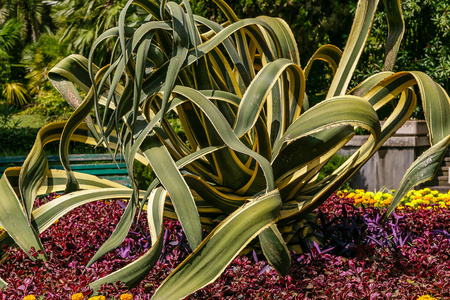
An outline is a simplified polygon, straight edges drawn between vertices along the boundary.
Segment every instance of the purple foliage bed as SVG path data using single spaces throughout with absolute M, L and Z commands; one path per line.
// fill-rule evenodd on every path
M 351 206 L 352 200 L 332 195 L 319 209 L 320 222 L 316 232 L 323 237 L 323 243 L 320 247 L 316 244 L 311 245 L 309 252 L 301 255 L 292 253 L 293 264 L 289 275 L 282 278 L 256 253 L 247 257 L 237 257 L 218 280 L 192 295 L 187 299 L 416 299 L 422 295 L 430 295 L 438 299 L 450 299 L 450 234 L 449 210 L 429 210 L 403 211 L 393 215 L 388 223 L 380 225 L 380 210 L 369 208 L 355 208 Z M 65 216 L 41 235 L 44 246 L 50 258 L 48 262 L 32 262 L 23 251 L 16 248 L 3 249 L 7 252 L 6 259 L 0 262 L 0 275 L 10 285 L 0 291 L 0 300 L 21 299 L 27 295 L 43 296 L 47 299 L 69 299 L 72 294 L 81 292 L 85 295 L 89 294 L 88 283 L 125 265 L 144 253 L 149 246 L 148 231 L 144 215 L 139 221 L 139 226 L 134 225 L 120 249 L 113 251 L 89 268 L 84 267 L 95 252 L 111 233 L 118 222 L 124 206 L 121 202 L 104 202 L 98 201 L 80 207 Z M 187 246 L 177 221 L 165 220 L 166 241 L 163 255 L 157 265 L 137 287 L 129 290 L 123 285 L 105 286 L 102 294 L 109 299 L 118 299 L 119 295 L 126 292 L 134 295 L 134 299 L 150 299 L 156 288 L 187 254 Z M 54 194 L 37 200 L 38 205 L 51 200 Z

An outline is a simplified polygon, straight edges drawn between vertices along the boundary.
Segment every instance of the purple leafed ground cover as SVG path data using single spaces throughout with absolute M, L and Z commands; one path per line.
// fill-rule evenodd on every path
M 393 215 L 387 223 L 380 223 L 382 211 L 372 208 L 356 208 L 350 205 L 353 200 L 332 195 L 318 210 L 320 222 L 315 228 L 322 245 L 312 244 L 304 254 L 291 253 L 293 262 L 290 274 L 282 279 L 258 254 L 236 258 L 218 280 L 192 295 L 187 299 L 416 299 L 421 295 L 431 295 L 438 299 L 450 299 L 450 233 L 450 210 L 405 210 Z M 27 295 L 43 296 L 47 299 L 69 299 L 72 294 L 78 293 L 89 294 L 87 284 L 125 265 L 142 255 L 149 246 L 149 235 L 144 213 L 139 220 L 139 224 L 134 224 L 128 236 L 120 248 L 107 254 L 90 268 L 84 267 L 95 252 L 112 232 L 122 213 L 124 205 L 119 201 L 104 202 L 98 201 L 76 208 L 40 235 L 50 261 L 31 261 L 24 252 L 16 248 L 5 248 L 6 256 L 0 263 L 0 275 L 10 285 L 0 291 L 0 300 L 21 299 Z M 178 222 L 165 219 L 165 243 L 164 252 L 155 268 L 137 287 L 130 289 L 121 284 L 105 286 L 102 293 L 109 299 L 118 299 L 120 294 L 127 292 L 139 299 L 149 299 L 162 281 L 188 253 L 188 246 Z M 37 205 L 52 200 L 54 194 L 37 200 Z

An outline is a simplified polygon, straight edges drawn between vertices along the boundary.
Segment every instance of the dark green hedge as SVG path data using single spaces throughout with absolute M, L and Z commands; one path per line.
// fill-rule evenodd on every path
M 302 65 L 306 64 L 307 60 L 317 49 L 319 45 L 330 43 L 342 48 L 345 42 L 347 33 L 349 33 L 353 18 L 351 13 L 356 5 L 356 1 L 320 0 L 265 0 L 243 1 L 231 0 L 227 2 L 240 18 L 256 17 L 262 15 L 266 15 L 274 17 L 279 17 L 286 21 L 290 25 L 299 47 Z M 194 12 L 205 17 L 221 21 L 225 21 L 224 16 L 221 14 L 212 0 L 200 0 L 194 2 Z
M 19 156 L 28 154 L 32 147 L 34 143 L 38 129 L 14 127 L 2 127 L 0 131 L 0 156 Z

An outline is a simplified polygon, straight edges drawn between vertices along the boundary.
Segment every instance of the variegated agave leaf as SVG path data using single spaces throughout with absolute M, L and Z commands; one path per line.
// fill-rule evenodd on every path
M 152 247 L 143 258 L 92 284 L 96 290 L 104 283 L 120 280 L 130 285 L 137 283 L 154 264 L 161 250 L 162 215 L 179 219 L 193 252 L 169 277 L 156 292 L 154 299 L 179 299 L 215 280 L 231 260 L 256 236 L 267 260 L 282 276 L 288 272 L 290 263 L 289 249 L 299 249 L 299 237 L 303 239 L 307 221 L 315 219 L 310 213 L 364 165 L 383 144 L 411 115 L 418 98 L 412 86 L 418 87 L 430 133 L 431 148 L 409 169 L 390 207 L 390 213 L 406 191 L 414 185 L 432 177 L 449 144 L 449 98 L 445 91 L 421 72 L 391 72 L 404 30 L 404 24 L 399 0 L 384 0 L 388 18 L 389 31 L 386 49 L 385 71 L 370 77 L 349 91 L 349 83 L 367 41 L 379 0 L 359 0 L 355 18 L 344 52 L 332 45 L 321 46 L 302 69 L 297 45 L 288 24 L 281 19 L 268 17 L 240 20 L 224 0 L 214 0 L 228 21 L 222 24 L 194 15 L 187 0 L 180 5 L 170 1 L 129 0 L 120 16 L 118 26 L 103 33 L 94 44 L 88 58 L 73 56 L 66 58 L 49 73 L 52 82 L 76 110 L 66 123 L 52 126 L 59 128 L 60 152 L 65 172 L 48 171 L 42 149 L 46 137 L 42 134 L 19 175 L 16 169 L 10 170 L 1 182 L 10 197 L 2 202 L 12 213 L 23 215 L 19 231 L 1 224 L 7 223 L 7 216 L 0 214 L 0 223 L 23 249 L 39 245 L 37 233 L 56 217 L 78 205 L 97 198 L 100 192 L 99 187 L 104 187 L 108 198 L 129 197 L 128 206 L 114 233 L 91 260 L 90 264 L 122 242 L 130 227 L 137 209 L 146 207 L 152 236 Z M 68 140 L 79 139 L 77 132 L 90 129 L 90 141 L 124 155 L 133 189 L 121 189 L 113 184 L 87 178 L 71 171 L 68 159 Z M 305 93 L 308 76 L 316 60 L 326 61 L 331 67 L 333 79 L 326 96 L 320 104 L 310 107 Z M 354 136 L 356 126 L 371 132 L 368 141 L 331 175 L 319 181 L 315 178 L 328 160 Z M 32 208 L 35 194 L 55 190 L 81 190 L 48 206 L 47 210 Z M 134 179 L 133 163 L 137 159 L 153 170 L 157 177 L 146 191 L 139 191 Z M 116 43 L 109 65 L 95 66 L 93 59 L 96 48 L 107 39 L 115 39 Z M 130 5 L 138 5 L 148 12 L 148 17 L 140 23 L 125 25 L 125 15 Z M 376 111 L 397 99 L 394 110 L 381 128 Z M 186 139 L 180 138 L 169 121 L 169 116 L 180 120 Z M 210 234 L 202 241 L 202 226 Z M 87 94 L 83 100 L 79 95 L 76 86 Z M 93 111 L 96 125 L 89 117 Z M 223 220 L 219 225 L 211 220 Z

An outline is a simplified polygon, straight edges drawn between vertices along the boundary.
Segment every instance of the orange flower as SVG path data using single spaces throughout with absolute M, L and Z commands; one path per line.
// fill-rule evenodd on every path
M 364 200 L 361 198 L 357 198 L 359 199 L 355 198 L 354 200 L 355 204 L 358 204 L 362 202 Z
M 120 297 L 120 300 L 132 300 L 133 298 L 133 296 L 127 293 L 126 294 L 122 294 Z
M 72 300 L 82 300 L 84 299 L 84 295 L 81 293 L 76 293 L 75 295 L 74 293 L 71 297 Z
M 33 295 L 28 295 L 24 297 L 23 300 L 36 300 L 36 297 Z

